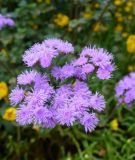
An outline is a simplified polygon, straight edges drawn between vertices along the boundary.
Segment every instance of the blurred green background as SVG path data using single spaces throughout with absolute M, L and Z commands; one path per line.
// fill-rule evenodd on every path
M 135 0 L 0 0 L 0 14 L 10 17 L 15 21 L 15 26 L 11 28 L 6 26 L 0 30 L 0 160 L 135 160 L 135 105 L 130 108 L 123 105 L 116 108 L 116 103 L 114 87 L 118 81 L 125 75 L 135 70 Z M 51 130 L 47 129 L 43 129 L 37 126 L 25 127 L 20 127 L 14 122 L 16 110 L 10 104 L 8 97 L 11 89 L 15 86 L 17 74 L 24 70 L 25 66 L 22 62 L 21 58 L 24 51 L 30 47 L 34 43 L 43 41 L 44 39 L 50 37 L 55 37 L 70 41 L 75 45 L 77 55 L 80 52 L 82 47 L 90 44 L 105 48 L 114 55 L 114 57 L 117 68 L 110 80 L 102 82 L 94 79 L 90 84 L 94 92 L 98 90 L 104 95 L 107 102 L 105 111 L 99 116 L 101 116 L 101 120 L 95 131 L 86 134 L 84 130 L 79 126 L 75 126 L 71 128 L 58 126 Z

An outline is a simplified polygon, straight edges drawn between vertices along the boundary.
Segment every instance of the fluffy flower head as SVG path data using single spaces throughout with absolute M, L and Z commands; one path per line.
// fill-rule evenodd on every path
M 135 97 L 135 73 L 133 72 L 132 71 L 129 75 L 125 76 L 120 80 L 116 86 L 115 90 L 116 94 L 116 98 L 117 98 L 119 103 L 126 103 L 129 107 L 132 103 L 133 101 L 134 103 Z
M 14 26 L 14 21 L 10 18 L 8 18 L 0 14 L 0 30 L 5 26 L 10 26 L 10 27 Z
M 13 89 L 10 95 L 10 100 L 12 104 L 18 106 L 16 113 L 16 122 L 22 125 L 30 125 L 28 124 L 38 125 L 47 128 L 52 128 L 57 125 L 61 125 L 72 126 L 75 124 L 80 124 L 84 127 L 86 132 L 90 132 L 94 130 L 99 121 L 98 118 L 98 113 L 104 110 L 105 106 L 105 100 L 103 96 L 98 93 L 93 94 L 87 84 L 87 79 L 89 79 L 89 76 L 93 76 L 95 71 L 97 77 L 102 80 L 110 78 L 114 69 L 113 59 L 112 55 L 105 50 L 101 48 L 91 47 L 85 47 L 77 58 L 72 59 L 70 62 L 65 62 L 61 64 L 57 63 L 59 57 L 56 58 L 56 56 L 65 56 L 64 58 L 69 56 L 64 54 L 74 53 L 74 48 L 72 44 L 66 41 L 61 40 L 56 38 L 50 38 L 52 39 L 47 39 L 40 43 L 34 44 L 30 49 L 26 50 L 23 56 L 23 61 L 28 67 L 32 67 L 30 71 L 25 71 L 17 77 L 17 87 Z M 129 98 L 133 97 L 132 90 L 131 90 L 126 93 L 125 101 L 130 103 L 131 99 Z M 118 94 L 123 94 L 123 90 L 121 86 Z M 132 78 L 135 79 L 135 74 L 132 74 Z M 36 71 L 34 68 L 36 64 L 41 64 L 36 66 Z M 127 88 L 130 88 L 130 85 L 126 85 Z M 123 87 L 123 82 L 121 82 L 121 83 Z

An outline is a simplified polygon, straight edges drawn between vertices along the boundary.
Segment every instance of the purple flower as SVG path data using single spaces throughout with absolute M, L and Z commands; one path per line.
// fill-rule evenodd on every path
M 62 73 L 62 79 L 66 79 L 70 77 L 74 76 L 74 67 L 71 65 L 67 64 L 63 66 L 61 71 Z
M 39 59 L 40 45 L 39 43 L 35 44 L 30 48 L 31 49 L 26 50 L 23 56 L 23 60 L 25 64 L 29 67 L 31 67 L 37 63 Z
M 58 55 L 58 52 L 55 50 L 51 48 L 46 47 L 44 43 L 41 44 L 39 59 L 40 64 L 43 68 L 47 68 L 48 67 L 51 65 L 52 59 Z
M 32 123 L 33 121 L 33 112 L 31 108 L 27 106 L 23 105 L 22 104 L 18 110 L 17 109 L 16 116 L 16 122 L 20 124 L 21 125 L 28 125 Z
M 105 102 L 104 97 L 100 95 L 97 93 L 96 94 L 91 96 L 90 101 L 90 108 L 92 108 L 100 112 L 101 111 L 105 108 Z
M 111 78 L 111 74 L 115 69 L 115 68 L 114 64 L 108 64 L 106 65 L 102 68 L 98 68 L 97 72 L 97 76 L 99 79 L 103 79 L 102 80 Z
M 79 57 L 79 58 L 73 61 L 72 64 L 74 66 L 81 66 L 87 63 L 88 59 L 85 57 Z
M 55 66 L 52 70 L 51 73 L 56 79 L 57 80 L 62 79 L 62 74 L 61 69 L 62 71 L 61 67 L 59 67 Z
M 95 49 L 95 53 L 91 54 L 91 59 L 92 63 L 96 66 L 98 66 L 102 68 L 106 67 L 105 66 L 110 64 L 112 60 L 113 59 L 112 54 L 109 53 L 105 50 L 101 48 L 97 49 Z
M 116 86 L 115 90 L 116 96 L 118 100 L 119 105 L 121 103 L 126 103 L 129 107 L 129 105 L 131 106 L 133 101 L 135 100 L 135 73 L 133 72 L 128 75 L 124 77 L 122 77 L 124 78 L 120 80 Z
M 82 52 L 81 55 L 81 56 L 85 57 L 89 57 L 91 62 L 96 66 L 103 68 L 105 68 L 103 67 L 111 63 L 113 59 L 113 58 L 112 54 L 111 54 L 104 49 L 102 48 L 96 48 L 94 45 L 93 49 L 90 45 L 90 47 L 85 47 Z
M 65 107 L 65 106 L 62 108 L 60 108 L 57 110 L 56 119 L 57 120 L 59 124 L 64 125 L 70 126 L 74 124 L 72 123 L 74 123 L 76 119 L 75 120 L 76 113 L 74 109 L 75 108 Z
M 52 113 L 45 107 L 39 107 L 35 109 L 34 112 L 34 123 L 40 125 L 44 125 L 45 123 L 49 123 L 48 120 L 52 118 Z
M 17 83 L 21 85 L 25 85 L 30 84 L 33 82 L 34 82 L 35 78 L 37 74 L 37 72 L 33 70 L 29 71 L 26 71 L 21 74 L 17 77 Z
M 42 89 L 38 90 L 33 90 L 32 92 L 28 92 L 28 96 L 26 96 L 25 101 L 27 104 L 29 106 L 34 107 L 32 108 L 43 106 L 46 101 L 47 103 L 47 101 L 50 97 L 51 93 L 52 95 L 53 90 L 49 88 L 46 88 L 46 90 Z
M 55 49 L 59 52 L 67 54 L 74 52 L 74 49 L 72 44 L 66 41 L 62 41 L 61 39 L 53 38 L 52 39 L 48 39 L 44 41 L 44 43 L 47 47 Z
M 71 85 L 65 85 L 61 86 L 58 90 L 57 88 L 54 98 L 53 107 L 54 109 L 61 108 L 65 105 L 66 101 L 67 103 L 70 98 L 72 94 L 72 90 Z
M 88 132 L 89 131 L 90 132 L 94 130 L 99 121 L 95 114 L 96 113 L 88 113 L 86 112 L 81 119 L 80 122 L 85 128 L 85 131 Z
M 75 67 L 75 74 L 74 74 L 77 79 L 82 80 L 86 80 L 87 77 L 85 71 L 84 73 L 82 67 Z
M 10 97 L 9 98 L 11 102 L 12 105 L 16 105 L 23 100 L 24 96 L 24 90 L 22 88 L 16 87 L 15 90 L 14 88 L 10 94 Z
M 46 88 L 49 88 L 49 82 L 48 84 L 49 80 L 49 79 L 47 75 L 45 74 L 43 74 L 37 73 L 34 79 L 35 84 L 34 87 L 35 90 L 43 89 L 46 90 Z
M 126 91 L 125 95 L 124 102 L 128 104 L 132 102 L 134 99 L 135 101 L 135 85 L 134 87 Z
M 51 72 L 54 77 L 58 80 L 60 79 L 61 80 L 65 80 L 66 79 L 74 76 L 75 70 L 73 66 L 69 64 L 67 64 L 62 67 L 55 67 L 51 70 L 53 71 Z
M 111 73 L 108 71 L 104 69 L 100 68 L 97 70 L 97 76 L 98 78 L 103 80 L 108 79 L 111 77 Z
M 101 48 L 91 47 L 85 47 L 78 58 L 66 63 L 62 66 L 57 66 L 57 61 L 53 60 L 58 55 L 73 53 L 74 51 L 73 45 L 69 42 L 60 40 L 61 39 L 51 38 L 53 39 L 48 39 L 40 43 L 34 44 L 30 49 L 26 50 L 23 56 L 23 61 L 28 67 L 32 67 L 39 62 L 40 68 L 35 67 L 41 72 L 37 72 L 36 70 L 25 71 L 17 77 L 17 87 L 11 92 L 10 96 L 11 104 L 16 105 L 19 103 L 16 120 L 20 125 L 36 124 L 46 128 L 52 128 L 57 125 L 61 125 L 72 126 L 75 124 L 80 124 L 84 126 L 86 132 L 94 130 L 99 121 L 97 117 L 98 112 L 104 111 L 105 106 L 105 101 L 103 96 L 98 93 L 93 94 L 87 84 L 87 76 L 93 76 L 92 73 L 96 72 L 97 77 L 100 79 L 106 79 L 110 78 L 112 73 L 115 68 L 113 63 L 113 59 L 112 55 L 105 50 Z M 135 95 L 133 91 L 135 87 L 133 87 L 135 79 L 135 74 L 131 73 L 130 77 L 124 79 L 120 81 L 120 86 L 117 86 L 116 93 L 117 91 L 117 97 L 128 103 L 135 99 Z M 52 75 L 58 81 L 55 83 Z M 130 85 L 127 83 L 130 79 Z M 124 94 L 124 98 L 122 99 L 123 94 Z M 54 66 L 53 61 L 55 64 Z
M 80 55 L 82 57 L 87 57 L 87 58 L 91 57 L 91 53 L 93 55 L 95 52 L 96 47 L 94 46 L 95 47 L 90 46 L 88 47 L 84 47 Z
M 79 60 L 80 58 L 84 59 L 82 58 L 87 58 L 87 63 L 83 66 L 84 67 L 83 69 L 83 72 L 89 73 L 93 72 L 96 67 L 97 70 L 97 77 L 102 80 L 107 79 L 109 79 L 110 78 L 112 73 L 115 69 L 115 67 L 113 63 L 112 64 L 113 58 L 112 54 L 111 54 L 102 48 L 96 48 L 95 46 L 93 47 L 89 46 L 91 47 L 85 47 L 82 51 L 80 55 L 80 56 Z M 93 65 L 90 67 L 89 66 L 89 70 L 87 70 L 88 68 L 84 66 L 89 64 L 89 65 Z
M 94 70 L 95 69 L 93 65 L 91 64 L 86 64 L 82 66 L 82 71 L 87 74 L 92 73 Z
M 0 30 L 5 26 L 7 25 L 11 27 L 14 26 L 14 21 L 10 18 L 8 18 L 0 14 Z
M 13 25 L 14 27 L 14 21 L 10 18 L 6 18 L 6 23 L 7 25 L 12 27 Z
M 64 85 L 60 87 L 60 88 L 56 90 L 56 94 L 54 97 L 53 107 L 55 111 L 55 115 L 56 117 L 57 123 L 60 123 L 62 125 L 66 125 L 68 126 L 73 125 L 74 122 L 79 122 L 85 126 L 85 130 L 87 130 L 91 131 L 93 126 L 93 130 L 97 124 L 98 121 L 96 121 L 97 119 L 93 122 L 95 124 L 90 124 L 92 126 L 87 126 L 88 124 L 85 124 L 87 120 L 86 118 L 88 118 L 88 122 L 91 117 L 85 116 L 85 114 L 88 115 L 89 113 L 88 114 L 89 109 L 93 109 L 93 111 L 96 110 L 100 112 L 101 111 L 105 108 L 105 102 L 103 96 L 101 96 L 98 94 L 93 95 L 91 91 L 89 89 L 86 83 L 78 81 L 76 81 L 74 85 Z M 89 114 L 91 115 L 96 114 L 92 113 L 94 114 Z
M 45 68 L 49 67 L 51 65 L 52 59 L 58 55 L 58 53 L 55 49 L 49 48 L 46 46 L 44 42 L 40 44 L 38 43 L 33 45 L 30 49 L 26 50 L 23 56 L 23 60 L 25 64 L 29 67 L 31 67 L 37 63 L 38 61 L 42 67 Z
M 92 94 L 92 93 L 85 82 L 81 82 L 78 80 L 77 80 L 74 85 L 74 91 L 77 96 L 79 95 L 83 95 L 81 96 L 84 97 L 91 98 L 89 96 L 93 95 Z

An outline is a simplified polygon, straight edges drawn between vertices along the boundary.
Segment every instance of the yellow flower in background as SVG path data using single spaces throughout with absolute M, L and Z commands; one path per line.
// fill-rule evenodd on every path
M 135 35 L 130 35 L 127 40 L 126 45 L 127 43 L 127 51 L 130 53 L 135 53 Z
M 0 82 L 0 100 L 7 96 L 8 94 L 8 87 L 6 83 L 4 82 Z
M 41 0 L 37 0 L 38 3 L 41 3 L 43 1 Z
M 35 31 L 36 30 L 38 29 L 38 25 L 37 24 L 33 24 L 32 27 Z
M 124 21 L 124 17 L 118 17 L 117 20 L 119 22 L 123 22 Z
M 94 4 L 94 8 L 96 8 L 96 9 L 100 8 L 100 4 L 98 2 Z
M 131 9 L 133 7 L 133 3 L 131 1 L 127 1 L 126 6 L 130 7 Z
M 72 32 L 73 30 L 73 29 L 69 27 L 67 30 L 68 32 Z
M 94 24 L 93 27 L 93 31 L 96 32 L 100 32 L 102 27 L 102 26 L 101 22 L 98 22 Z
M 117 6 L 119 6 L 123 4 L 123 0 L 114 0 L 114 4 Z
M 47 4 L 50 4 L 51 2 L 51 0 L 45 0 L 46 5 Z
M 121 32 L 123 30 L 123 26 L 120 24 L 118 24 L 115 28 L 116 31 Z
M 8 57 L 8 53 L 6 49 L 4 48 L 3 47 L 0 51 L 0 54 L 6 56 L 4 57 Z
M 69 23 L 69 17 L 66 15 L 59 13 L 55 16 L 57 17 L 54 19 L 55 24 L 56 24 L 61 27 L 67 26 Z
M 6 110 L 3 116 L 3 119 L 10 121 L 14 121 L 16 118 L 16 109 L 13 107 L 11 107 L 7 109 Z
M 131 16 L 130 14 L 127 18 L 129 19 L 127 20 L 132 20 L 133 18 L 132 14 Z
M 118 120 L 116 118 L 114 119 L 110 122 L 110 128 L 115 131 L 117 131 L 119 127 Z
M 121 13 L 120 12 L 116 12 L 115 15 L 115 16 L 117 20 L 117 21 L 122 22 L 124 19 Z
M 134 71 L 134 66 L 133 65 L 129 65 L 128 68 L 129 73 L 130 72 Z
M 130 12 L 131 10 L 131 8 L 127 6 L 123 9 L 127 12 Z
M 116 12 L 115 14 L 115 18 L 116 16 L 117 18 L 122 16 L 123 15 L 119 12 Z
M 127 32 L 123 32 L 122 35 L 123 38 L 125 38 L 129 35 L 128 34 Z
M 83 16 L 85 19 L 89 19 L 92 18 L 92 14 L 89 12 L 85 12 L 84 11 Z
M 131 1 L 128 1 L 126 4 L 125 8 L 123 9 L 127 12 L 130 12 L 132 10 L 133 4 Z

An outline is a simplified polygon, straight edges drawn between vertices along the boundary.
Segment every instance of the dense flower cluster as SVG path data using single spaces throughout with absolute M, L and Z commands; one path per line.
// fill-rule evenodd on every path
M 72 44 L 65 41 L 65 42 L 61 40 L 53 38 L 54 39 L 48 39 L 44 41 L 40 44 L 41 43 L 38 43 L 32 46 L 30 49 L 26 50 L 23 56 L 23 60 L 26 65 L 30 67 L 31 67 L 37 63 L 38 62 L 40 63 L 41 67 L 46 68 L 50 66 L 53 58 L 57 56 L 57 55 L 61 53 L 64 54 L 68 54 L 72 52 L 74 52 L 74 48 L 73 48 Z
M 116 90 L 116 96 L 120 104 L 123 103 L 125 103 L 130 107 L 132 103 L 135 99 L 135 72 L 131 72 L 128 76 L 126 76 L 118 82 L 118 83 L 115 90 Z
M 66 54 L 73 53 L 74 49 L 71 43 L 63 41 L 59 39 L 48 39 L 39 44 L 39 43 L 34 45 L 23 54 L 23 60 L 27 66 L 31 67 L 38 63 L 44 68 L 47 68 L 51 73 L 47 75 L 46 73 L 42 74 L 35 70 L 26 71 L 21 74 L 17 77 L 17 88 L 13 89 L 10 95 L 10 100 L 13 105 L 19 105 L 16 114 L 16 121 L 21 125 L 35 124 L 43 127 L 50 128 L 54 128 L 57 124 L 71 126 L 76 123 L 84 126 L 86 132 L 94 130 L 99 120 L 97 117 L 96 113 L 102 111 L 105 107 L 105 101 L 103 96 L 98 93 L 94 94 L 92 92 L 87 85 L 86 80 L 87 74 L 90 74 L 95 71 L 99 79 L 107 79 L 111 77 L 111 74 L 114 69 L 113 61 L 112 55 L 103 49 L 98 49 L 90 47 L 84 48 L 80 55 L 78 59 L 74 60 L 70 63 L 66 64 L 62 67 L 58 66 L 53 66 L 52 60 L 59 54 L 63 55 Z M 61 80 L 59 82 L 70 77 L 74 77 L 75 81 L 72 83 L 64 84 L 64 83 L 58 86 L 53 86 L 48 78 L 53 75 L 57 80 Z
M 67 64 L 62 67 L 54 67 L 52 71 L 52 75 L 57 79 L 59 79 L 63 80 L 70 77 L 75 77 L 79 79 L 84 80 L 87 78 L 87 75 L 91 74 L 95 71 L 98 78 L 103 80 L 104 79 L 109 79 L 111 76 L 112 70 L 113 72 L 115 68 L 113 63 L 112 62 L 113 58 L 111 54 L 110 54 L 105 50 L 102 48 L 97 48 L 93 47 L 89 46 L 91 47 L 85 47 L 82 51 L 79 58 L 75 60 L 74 60 L 69 64 Z
M 10 18 L 8 18 L 0 14 L 0 31 L 4 26 L 8 25 L 9 26 L 14 26 L 14 21 Z

